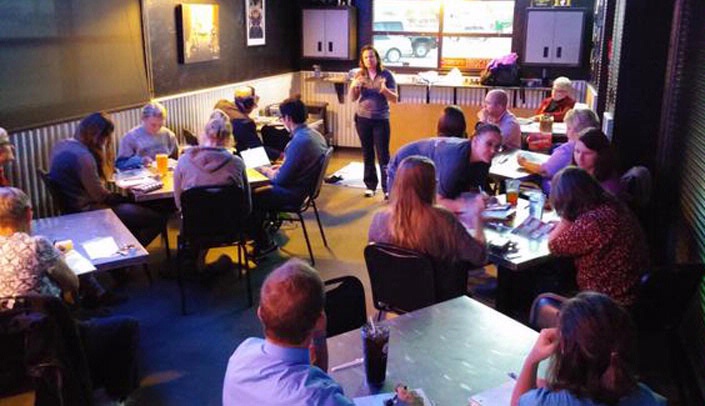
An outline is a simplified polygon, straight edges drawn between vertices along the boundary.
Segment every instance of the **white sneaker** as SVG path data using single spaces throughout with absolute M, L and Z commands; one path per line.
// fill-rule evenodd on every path
M 375 191 L 370 189 L 367 189 L 364 194 L 364 195 L 366 198 L 370 198 L 374 196 L 375 195 Z

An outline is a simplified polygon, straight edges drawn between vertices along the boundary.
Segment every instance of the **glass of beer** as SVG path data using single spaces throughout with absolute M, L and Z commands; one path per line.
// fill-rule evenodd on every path
M 166 154 L 156 154 L 155 158 L 156 162 L 157 172 L 162 176 L 166 176 L 168 172 L 168 155 Z
M 518 198 L 521 181 L 517 179 L 507 179 L 505 181 L 506 199 L 507 203 L 516 206 L 518 202 Z
M 553 116 L 552 116 L 548 114 L 545 114 L 541 116 L 539 124 L 539 129 L 540 133 L 545 134 L 552 134 L 552 128 L 554 120 Z

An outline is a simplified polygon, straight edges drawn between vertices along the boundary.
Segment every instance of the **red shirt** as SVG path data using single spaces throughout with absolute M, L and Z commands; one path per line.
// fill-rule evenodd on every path
M 577 273 L 577 284 L 580 290 L 590 290 L 602 293 L 625 305 L 634 303 L 641 274 L 646 271 L 649 262 L 643 232 L 635 217 L 628 209 L 617 203 L 605 203 L 580 215 L 569 227 L 549 242 L 549 249 L 554 255 L 573 257 Z
M 9 180 L 5 177 L 4 167 L 3 169 L 0 165 L 0 187 L 5 187 L 10 186 Z
M 564 122 L 564 117 L 568 110 L 572 109 L 575 104 L 575 100 L 569 97 L 565 97 L 562 99 L 553 103 L 554 101 L 552 97 L 548 97 L 542 101 L 539 107 L 536 111 L 536 115 L 549 114 L 553 116 L 555 122 Z

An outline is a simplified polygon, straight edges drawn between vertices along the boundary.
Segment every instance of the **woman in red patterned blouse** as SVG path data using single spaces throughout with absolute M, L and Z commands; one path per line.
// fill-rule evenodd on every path
M 575 167 L 567 167 L 554 176 L 551 203 L 561 217 L 561 221 L 549 236 L 549 249 L 555 255 L 573 257 L 577 273 L 577 284 L 580 290 L 590 290 L 606 294 L 622 304 L 628 306 L 634 303 L 640 277 L 649 264 L 644 234 L 634 215 L 628 209 L 602 188 L 596 180 L 582 169 Z

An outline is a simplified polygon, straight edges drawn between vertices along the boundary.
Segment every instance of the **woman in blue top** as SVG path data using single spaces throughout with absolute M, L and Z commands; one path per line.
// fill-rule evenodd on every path
M 365 193 L 366 198 L 374 196 L 378 183 L 378 179 L 375 166 L 375 149 L 380 168 L 381 184 L 386 199 L 388 195 L 386 170 L 390 158 L 389 147 L 390 139 L 389 102 L 396 102 L 398 98 L 395 79 L 392 73 L 384 68 L 378 53 L 372 45 L 367 45 L 362 48 L 359 62 L 360 70 L 350 85 L 349 94 L 350 101 L 357 102 L 355 118 L 355 126 L 362 145 L 364 166 L 364 182 L 367 189 Z
M 629 314 L 608 296 L 593 292 L 583 292 L 563 304 L 560 311 L 559 327 L 542 330 L 538 339 L 525 361 L 520 375 L 517 380 L 512 397 L 512 406 L 542 405 L 580 406 L 607 405 L 630 406 L 649 406 L 666 405 L 666 400 L 638 382 L 634 373 L 636 365 L 635 354 L 635 333 Z M 547 379 L 544 387 L 536 388 L 538 363 L 552 356 Z

